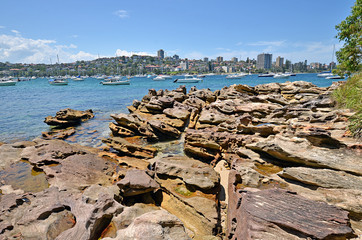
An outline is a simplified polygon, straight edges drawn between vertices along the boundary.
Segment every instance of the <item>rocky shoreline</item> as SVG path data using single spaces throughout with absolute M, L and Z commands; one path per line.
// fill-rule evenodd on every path
M 362 239 L 362 143 L 350 136 L 347 129 L 347 119 L 355 113 L 348 110 L 335 109 L 330 94 L 340 83 L 336 83 L 327 88 L 319 88 L 308 82 L 297 82 L 273 83 L 254 86 L 234 85 L 213 92 L 207 89 L 198 90 L 193 86 L 188 92 L 185 85 L 171 91 L 150 89 L 148 94 L 128 107 L 130 114 L 111 114 L 114 121 L 109 124 L 112 135 L 102 141 L 107 145 L 100 148 L 91 148 L 67 143 L 61 140 L 73 134 L 75 130 L 68 127 L 93 117 L 91 111 L 86 114 L 69 110 L 48 118 L 47 122 L 60 126 L 61 130 L 43 133 L 43 137 L 33 141 L 0 145 L 0 239 L 220 239 Z M 31 165 L 32 170 L 45 175 L 40 189 L 30 191 L 25 187 L 18 187 L 4 176 L 10 168 L 22 161 Z M 71 123 L 63 122 L 69 118 Z

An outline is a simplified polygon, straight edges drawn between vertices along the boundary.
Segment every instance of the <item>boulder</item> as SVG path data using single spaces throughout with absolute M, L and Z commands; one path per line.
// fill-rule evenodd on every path
M 139 127 L 143 122 L 144 124 L 144 120 L 136 114 L 125 114 L 121 113 L 117 115 L 115 114 L 111 114 L 111 116 L 117 123 L 119 125 L 133 131 L 137 131 Z
M 176 107 L 164 109 L 163 113 L 167 115 L 169 117 L 183 120 L 184 121 L 188 119 L 190 115 L 190 111 L 185 107 L 177 106 L 179 107 Z
M 60 126 L 58 127 L 74 126 L 79 124 L 84 121 L 88 120 L 94 117 L 93 111 L 91 109 L 84 111 L 74 110 L 69 108 L 58 111 L 55 116 L 55 117 L 50 116 L 46 117 L 44 122 L 49 125 Z
M 193 159 L 181 156 L 175 156 L 171 157 L 165 157 L 156 159 L 153 167 L 157 175 L 163 175 L 172 177 L 176 177 L 182 179 L 185 183 L 196 187 L 205 190 L 211 189 L 219 185 L 219 176 L 209 165 Z
M 205 124 L 212 124 L 216 125 L 221 123 L 231 118 L 229 117 L 231 116 L 222 113 L 218 111 L 215 109 L 205 109 L 201 111 L 199 119 L 199 122 Z
M 122 191 L 122 195 L 126 197 L 138 195 L 153 191 L 154 190 L 159 188 L 160 187 L 158 183 L 149 176 L 145 171 L 141 170 L 133 169 L 135 170 L 128 170 L 124 178 L 120 181 L 117 184 Z
M 179 130 L 167 124 L 167 123 L 156 120 L 151 120 L 147 122 L 151 127 L 152 128 L 154 133 L 160 138 L 158 139 L 177 139 L 180 137 L 181 133 Z

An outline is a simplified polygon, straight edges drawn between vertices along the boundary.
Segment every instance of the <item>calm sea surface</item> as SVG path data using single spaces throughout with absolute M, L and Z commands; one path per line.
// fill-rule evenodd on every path
M 159 89 L 167 89 L 171 90 L 176 88 L 181 84 L 173 83 L 173 80 L 160 81 L 156 81 L 146 78 L 131 78 L 131 85 L 104 86 L 99 84 L 100 80 L 89 78 L 84 81 L 75 81 L 69 80 L 68 86 L 53 86 L 48 83 L 47 79 L 39 78 L 39 79 L 23 82 L 19 82 L 14 86 L 0 87 L 0 141 L 7 142 L 13 142 L 23 140 L 30 140 L 41 135 L 41 132 L 51 129 L 43 122 L 46 116 L 53 115 L 61 109 L 70 108 L 81 110 L 92 109 L 95 114 L 95 118 L 85 123 L 78 127 L 79 134 L 73 137 L 71 141 L 80 143 L 85 145 L 98 146 L 100 137 L 105 137 L 109 135 L 108 125 L 111 120 L 110 113 L 128 113 L 126 106 L 131 105 L 134 99 L 141 100 L 150 88 Z M 205 88 L 209 88 L 213 91 L 233 84 L 246 84 L 252 86 L 273 82 L 298 81 L 308 81 L 320 87 L 326 87 L 332 85 L 332 80 L 319 78 L 314 74 L 301 74 L 287 79 L 259 78 L 256 75 L 251 75 L 241 79 L 230 80 L 221 75 L 206 76 L 203 82 L 186 84 L 188 91 L 193 85 L 200 89 Z

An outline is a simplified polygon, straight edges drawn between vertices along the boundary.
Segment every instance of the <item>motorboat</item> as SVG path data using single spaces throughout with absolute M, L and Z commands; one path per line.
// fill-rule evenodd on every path
M 76 76 L 78 77 L 73 77 L 72 80 L 75 81 L 84 81 L 84 78 L 80 76 Z
M 290 76 L 296 76 L 296 74 L 292 72 L 287 72 L 283 73 L 286 74 Z
M 332 77 L 334 74 L 330 71 L 325 71 L 327 72 L 322 72 L 318 74 L 317 73 L 317 77 L 324 78 L 328 77 Z
M 0 80 L 0 86 L 12 86 L 16 85 L 16 83 L 17 81 L 12 80 L 8 78 L 3 78 L 1 79 Z
M 326 77 L 326 79 L 344 79 L 344 76 L 337 75 L 334 75 Z
M 130 85 L 130 80 L 124 80 L 117 78 L 111 78 L 107 79 L 105 81 L 101 81 L 100 84 L 105 85 Z
M 240 79 L 248 75 L 248 74 L 243 73 L 239 73 L 237 74 L 231 74 L 227 76 L 226 75 L 226 79 Z
M 273 73 L 266 73 L 258 75 L 258 77 L 274 77 L 275 74 Z
M 49 84 L 54 85 L 68 85 L 68 81 L 65 79 L 58 78 L 54 79 L 50 79 L 48 80 Z
M 176 79 L 175 78 L 174 83 L 196 83 L 201 82 L 204 80 L 201 78 L 197 78 L 196 76 L 190 75 L 185 75 L 183 79 Z
M 199 78 L 203 78 L 207 76 L 204 74 L 200 74 L 196 76 Z
M 290 77 L 290 75 L 281 73 L 277 73 L 279 74 L 275 74 L 273 77 L 273 78 L 278 79 L 286 79 Z
M 170 79 L 168 78 L 164 75 L 160 75 L 152 79 L 155 81 L 163 81 L 167 79 Z

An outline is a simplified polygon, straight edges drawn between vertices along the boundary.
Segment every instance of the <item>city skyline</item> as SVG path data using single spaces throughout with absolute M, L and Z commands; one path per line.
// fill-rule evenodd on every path
M 55 63 L 57 53 L 61 62 L 73 62 L 79 60 L 92 60 L 101 57 L 128 56 L 135 54 L 157 56 L 157 51 L 161 49 L 165 50 L 165 57 L 177 54 L 180 58 L 199 59 L 207 58 L 214 59 L 221 55 L 227 61 L 235 57 L 242 61 L 247 58 L 256 59 L 258 54 L 269 52 L 275 56 L 281 56 L 293 62 L 302 61 L 328 63 L 332 61 L 333 44 L 338 49 L 343 45 L 335 38 L 336 32 L 335 25 L 340 23 L 349 14 L 354 1 L 350 0 L 342 1 L 313 1 L 293 2 L 281 0 L 271 2 L 260 0 L 251 2 L 229 1 L 221 5 L 214 1 L 199 1 L 179 0 L 171 2 L 166 0 L 150 3 L 146 1 L 122 2 L 105 1 L 101 3 L 96 1 L 82 1 L 72 2 L 68 0 L 57 3 L 41 0 L 33 1 L 3 0 L 0 12 L 0 62 L 23 63 L 50 63 L 51 57 Z

